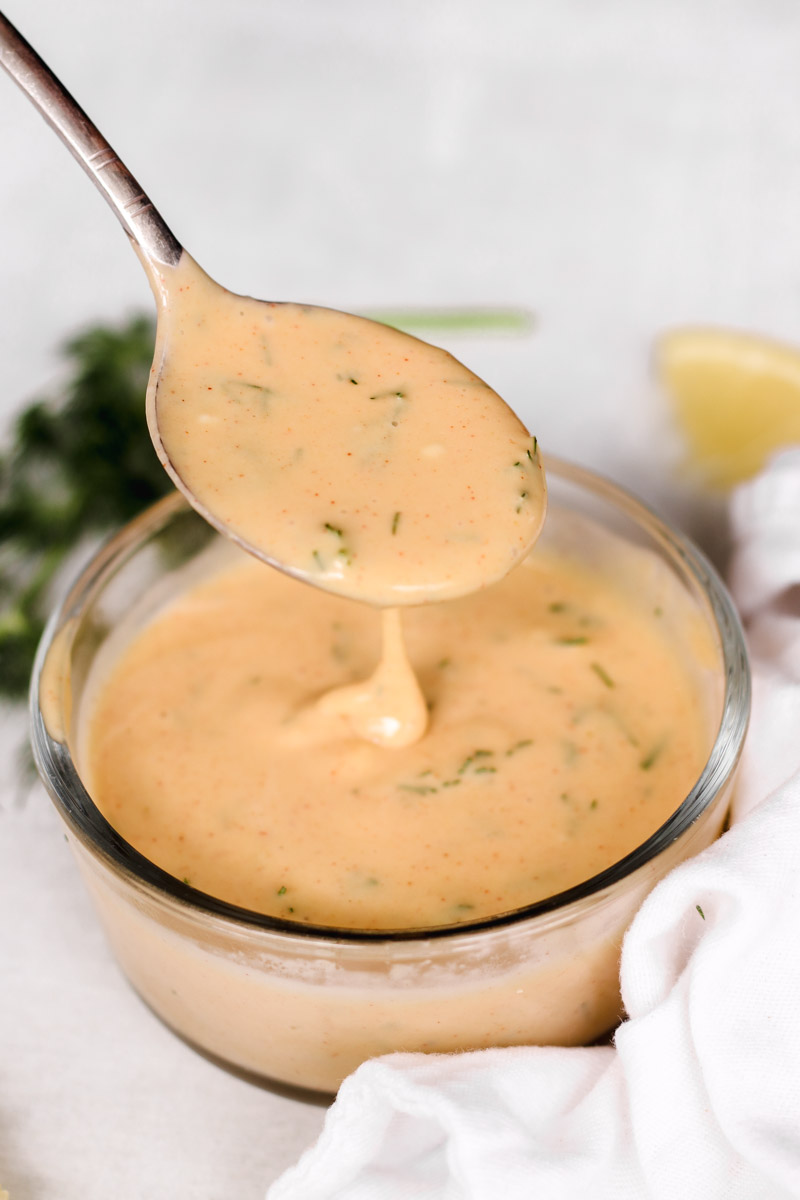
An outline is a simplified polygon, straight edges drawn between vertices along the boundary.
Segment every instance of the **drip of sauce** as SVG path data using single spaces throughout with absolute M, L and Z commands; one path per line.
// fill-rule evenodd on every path
M 537 444 L 513 412 L 489 386 L 446 352 L 384 325 L 336 311 L 287 303 L 268 304 L 232 294 L 212 281 L 185 252 L 175 268 L 163 268 L 153 281 L 159 308 L 157 350 L 147 402 L 151 433 L 167 469 L 205 517 L 256 554 L 306 582 L 378 606 L 415 605 L 471 593 L 503 577 L 526 554 L 541 530 L 545 509 L 545 486 Z
M 332 718 L 345 721 L 354 734 L 378 746 L 400 748 L 414 744 L 424 736 L 428 725 L 428 709 L 419 684 L 409 661 L 404 641 L 400 610 L 393 608 L 382 611 L 382 649 L 380 662 L 372 676 L 367 681 L 329 691 L 315 706 L 313 713 L 327 722 Z

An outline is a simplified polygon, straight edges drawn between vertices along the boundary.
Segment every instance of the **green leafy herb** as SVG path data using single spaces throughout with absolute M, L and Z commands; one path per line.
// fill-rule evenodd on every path
M 277 895 L 281 896 L 286 894 L 287 890 L 286 886 L 282 885 L 277 891 Z
M 397 534 L 398 527 L 400 522 L 401 514 L 402 512 L 398 511 L 394 513 L 391 526 L 391 533 L 393 536 Z
M 323 528 L 327 531 L 332 533 L 340 538 L 343 537 L 343 533 L 342 529 L 338 528 L 327 522 L 324 522 Z
M 520 750 L 528 747 L 533 744 L 533 739 L 522 739 L 509 748 L 506 752 L 506 757 L 510 757 Z
M 703 920 L 706 920 L 705 915 L 702 907 L 698 904 L 695 906 L 697 911 Z
M 15 421 L 9 447 L 0 459 L 0 694 L 14 699 L 26 693 L 33 659 L 51 599 L 49 587 L 66 557 L 83 539 L 122 525 L 172 488 L 154 452 L 146 426 L 144 397 L 153 353 L 154 325 L 149 318 L 138 316 L 119 326 L 98 326 L 71 339 L 62 350 L 68 366 L 67 380 L 58 392 L 34 400 Z
M 587 644 L 589 639 L 585 636 L 566 636 L 555 639 L 557 644 L 567 646 L 574 646 Z
M 182 882 L 186 885 L 191 887 L 191 883 L 189 877 L 183 877 Z
M 420 784 L 397 784 L 398 790 L 405 791 L 419 795 L 425 795 L 434 794 L 438 791 L 438 787 Z

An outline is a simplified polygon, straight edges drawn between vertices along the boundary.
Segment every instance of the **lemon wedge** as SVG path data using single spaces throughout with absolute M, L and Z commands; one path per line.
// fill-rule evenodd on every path
M 758 473 L 774 450 L 800 441 L 800 350 L 760 336 L 724 330 L 692 328 L 667 332 L 655 344 L 655 362 L 659 380 L 670 398 L 678 422 L 688 442 L 691 465 L 711 487 L 727 488 Z

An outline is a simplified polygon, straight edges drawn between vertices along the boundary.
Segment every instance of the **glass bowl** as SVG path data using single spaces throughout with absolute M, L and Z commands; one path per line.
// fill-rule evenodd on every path
M 674 865 L 705 848 L 721 832 L 748 720 L 750 683 L 742 632 L 731 601 L 712 567 L 692 544 L 623 490 L 582 469 L 550 458 L 546 464 L 551 500 L 543 540 L 625 581 L 641 604 L 657 605 L 708 704 L 708 760 L 688 795 L 675 796 L 674 813 L 638 849 L 579 886 L 503 916 L 445 928 L 372 932 L 301 925 L 241 909 L 195 890 L 151 863 L 115 832 L 92 801 L 80 773 L 80 734 L 92 672 L 99 661 L 113 657 L 164 604 L 241 552 L 219 537 L 176 494 L 157 504 L 120 532 L 89 563 L 50 622 L 39 649 L 32 682 L 32 744 L 39 772 L 66 828 L 66 834 L 113 950 L 135 990 L 168 1025 L 199 1049 L 231 1066 L 283 1085 L 331 1093 L 362 1060 L 390 1051 L 450 1051 L 517 1044 L 585 1045 L 609 1031 L 622 1018 L 618 974 L 621 938 L 646 894 Z M 699 635 L 713 648 L 710 660 L 695 653 Z

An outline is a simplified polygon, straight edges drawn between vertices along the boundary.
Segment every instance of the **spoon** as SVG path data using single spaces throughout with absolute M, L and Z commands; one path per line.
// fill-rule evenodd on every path
M 19 32 L 0 13 L 0 63 L 56 131 L 115 211 L 149 277 L 158 308 L 156 351 L 147 397 L 148 426 L 159 458 L 179 489 L 206 520 L 264 561 L 317 586 L 384 608 L 458 597 L 500 579 L 527 553 L 542 527 L 546 490 L 537 443 L 497 393 L 446 352 L 382 324 L 325 308 L 260 301 L 233 294 L 211 280 L 182 247 L 133 176 L 79 106 Z

